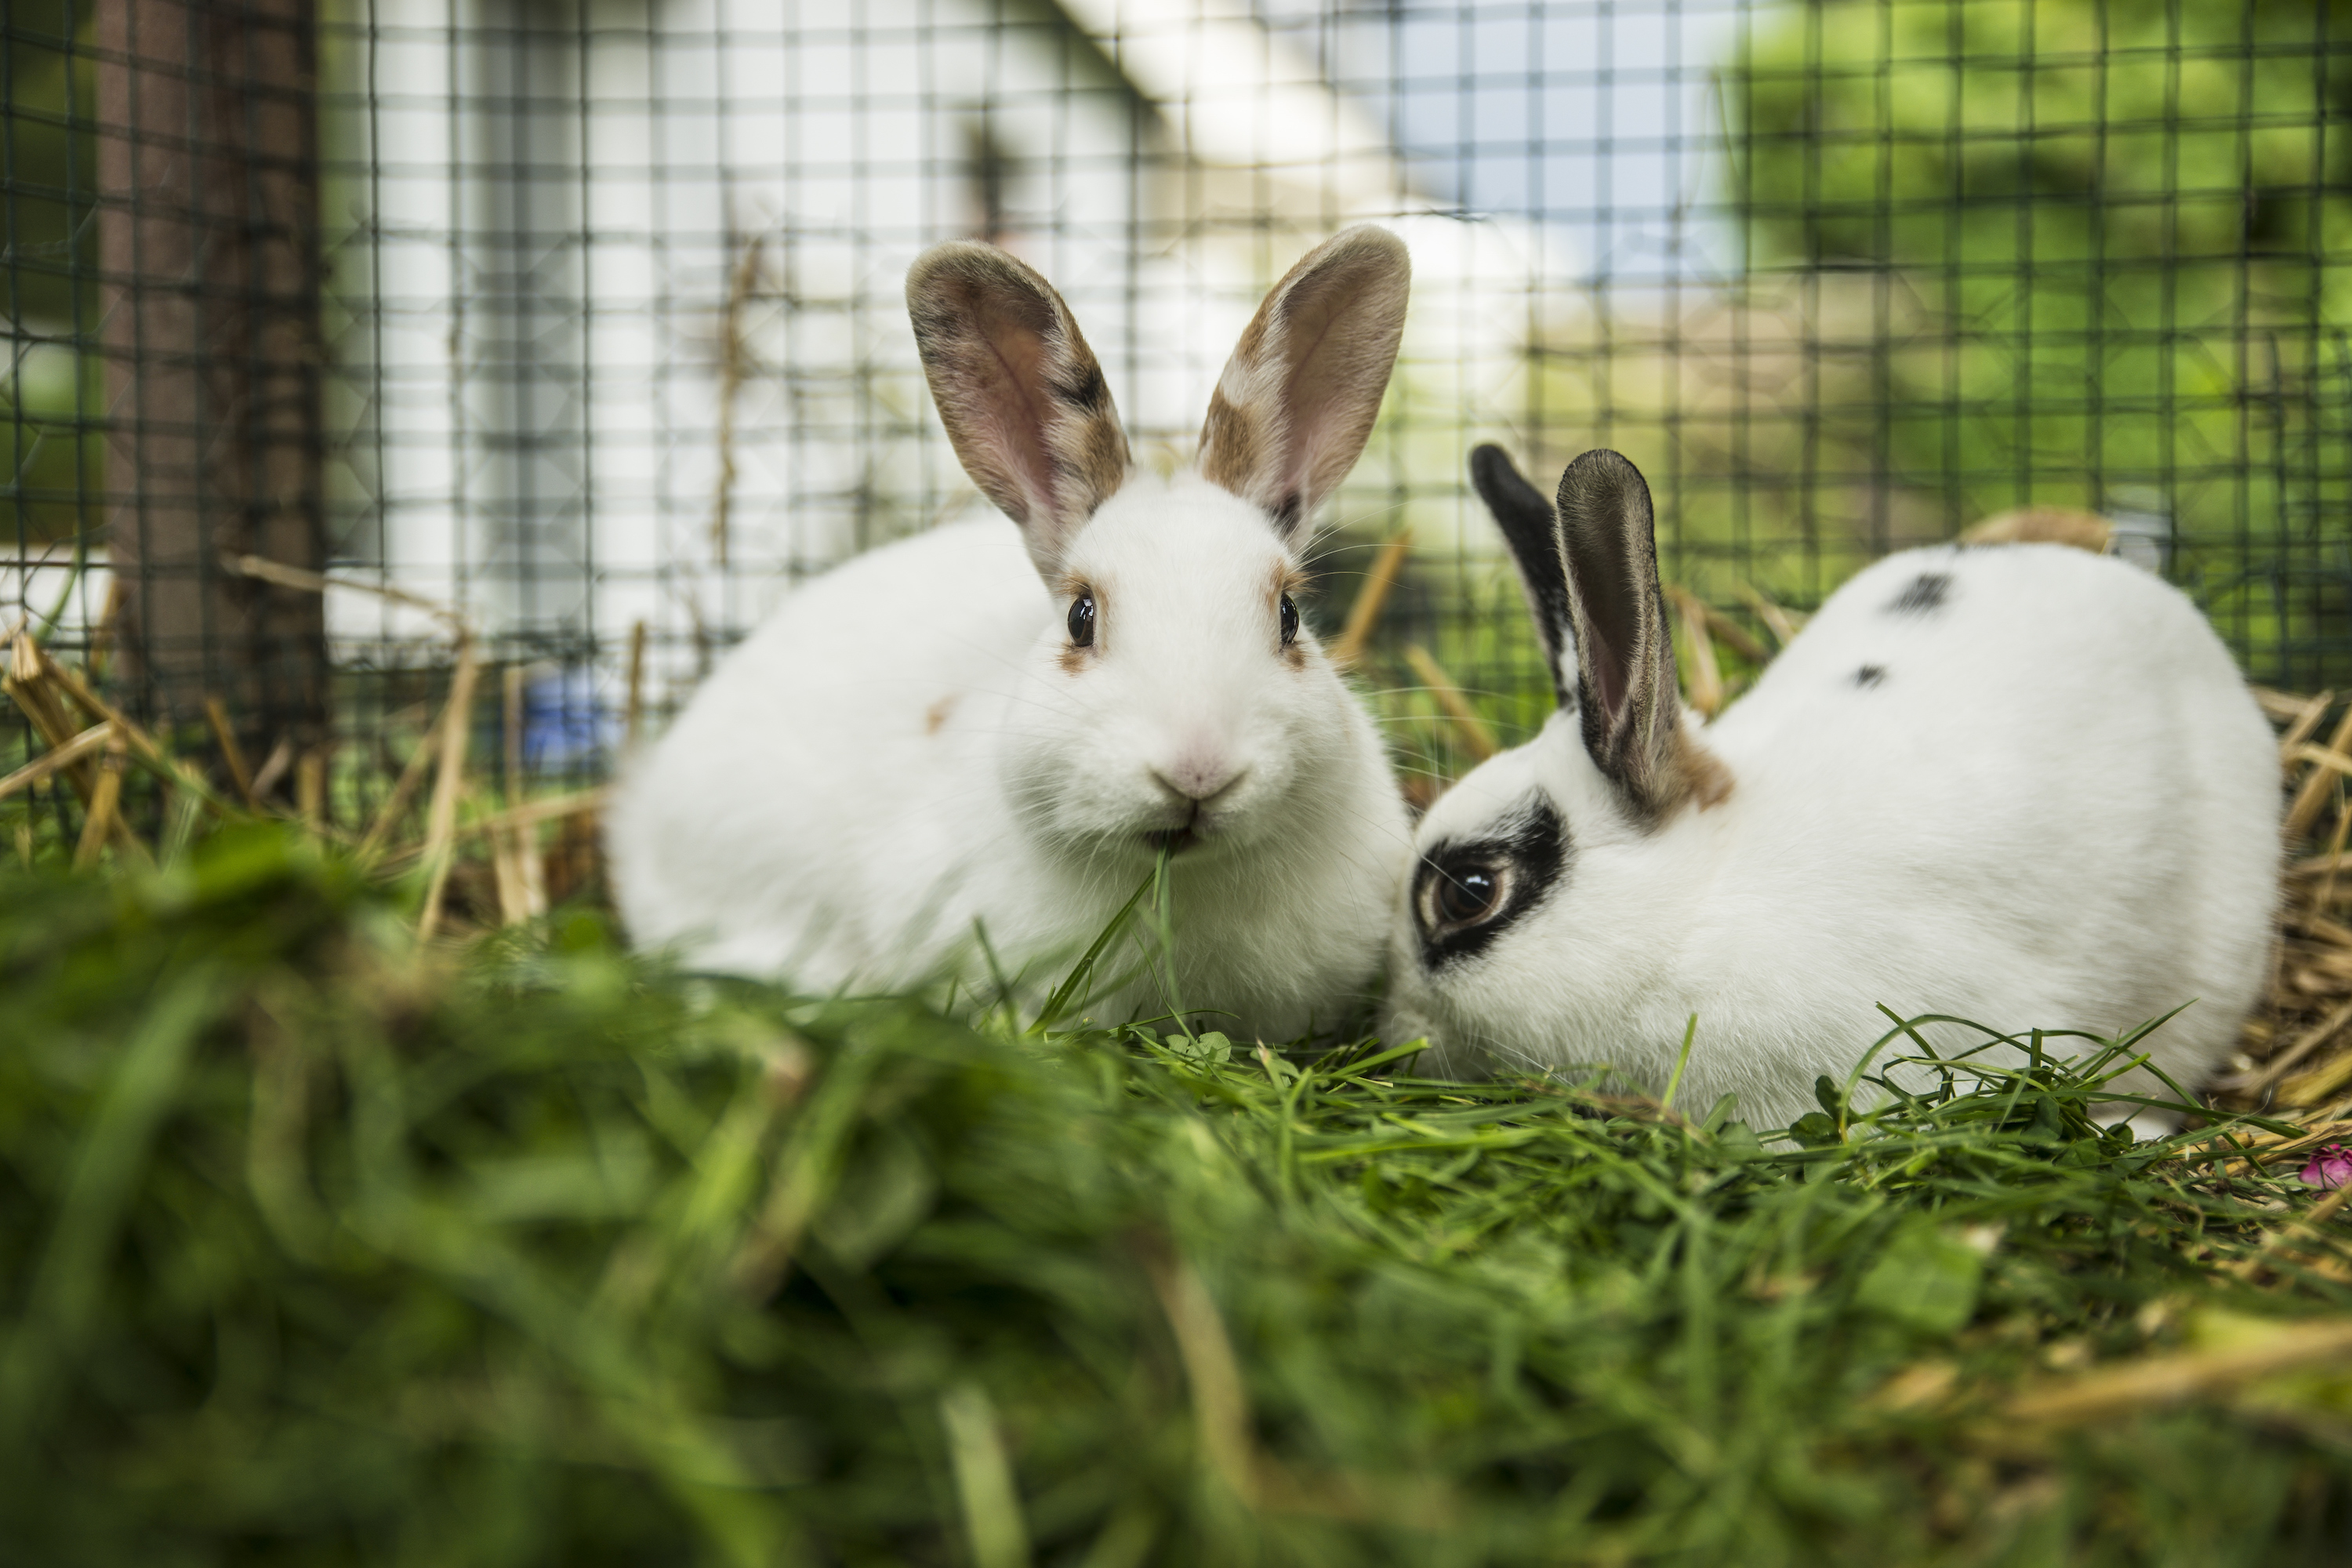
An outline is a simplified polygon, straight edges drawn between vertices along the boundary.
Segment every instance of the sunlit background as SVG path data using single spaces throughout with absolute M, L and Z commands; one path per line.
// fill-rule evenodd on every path
M 8 557 L 0 615 L 55 618 L 68 643 L 106 622 L 147 708 L 186 716 L 203 693 L 235 689 L 359 743 L 451 661 L 447 605 L 529 679 L 532 767 L 601 770 L 630 710 L 657 719 L 800 576 L 977 504 L 929 408 L 900 297 L 906 263 L 940 237 L 982 235 L 1055 279 L 1097 350 L 1146 462 L 1184 461 L 1215 373 L 1260 294 L 1309 244 L 1348 222 L 1386 222 L 1411 240 L 1418 274 L 1406 347 L 1374 445 L 1327 517 L 1323 623 L 1343 616 L 1375 547 L 1409 529 L 1413 542 L 1366 663 L 1408 756 L 1441 773 L 1460 760 L 1423 677 L 1432 662 L 1510 735 L 1540 715 L 1544 691 L 1496 540 L 1464 483 L 1469 446 L 1497 439 L 1538 471 L 1602 444 L 1641 463 L 1659 495 L 1666 574 L 1732 626 L 1768 638 L 1762 602 L 1802 611 L 1869 557 L 2028 503 L 2104 511 L 2129 553 L 2197 594 L 2260 679 L 2304 688 L 2352 679 L 2352 390 L 2347 50 L 2344 7 L 2081 0 L 1541 0 L 1450 5 L 1259 0 L 885 0 L 848 6 L 776 0 L 330 0 L 310 30 L 285 0 L 256 0 L 244 47 L 198 41 L 178 0 L 20 0 L 8 8 L 5 158 Z M 221 561 L 247 554 L 398 592 L 329 591 L 318 626 L 261 626 Z M 238 676 L 325 656 L 329 678 Z

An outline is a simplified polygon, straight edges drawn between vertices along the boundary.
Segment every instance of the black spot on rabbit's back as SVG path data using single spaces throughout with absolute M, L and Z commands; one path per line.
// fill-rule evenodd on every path
M 1901 593 L 1885 605 L 1886 614 L 1900 616 L 1924 615 L 1940 608 L 1947 602 L 1951 587 L 1951 575 L 1948 573 L 1921 573 Z
M 1865 664 L 1859 668 L 1853 678 L 1853 683 L 1859 689 L 1869 689 L 1877 686 L 1884 680 L 1886 672 L 1884 667 L 1873 664 Z

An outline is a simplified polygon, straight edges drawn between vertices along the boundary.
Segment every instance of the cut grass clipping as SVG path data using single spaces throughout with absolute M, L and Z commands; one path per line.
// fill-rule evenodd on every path
M 2278 1126 L 2240 1121 L 2137 1149 L 2087 1121 L 2085 1078 L 2052 1059 L 2021 1073 L 1953 1071 L 1948 1090 L 1858 1116 L 1834 1081 L 1796 1144 L 1768 1145 L 1718 1108 L 1670 1108 L 1561 1082 L 1432 1083 L 1392 1048 L 1288 1055 L 1145 1028 L 963 1026 L 902 1000 L 810 1005 L 764 987 L 671 975 L 623 955 L 593 916 L 562 913 L 455 952 L 414 939 L 417 889 L 389 889 L 293 827 L 227 827 L 159 872 L 8 874 L 0 918 L 0 1557 L 41 1563 L 2262 1563 L 2344 1562 L 2352 1534 L 2352 1270 L 2332 1194 L 2303 1185 Z

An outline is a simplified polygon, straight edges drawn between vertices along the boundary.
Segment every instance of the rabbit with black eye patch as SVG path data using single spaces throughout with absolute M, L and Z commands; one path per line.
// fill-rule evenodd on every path
M 1657 1093 L 1668 1084 L 1692 1014 L 1698 1019 L 1678 1102 L 1703 1110 L 1730 1092 L 1751 1125 L 1783 1127 L 1813 1108 L 1817 1076 L 1843 1077 L 1888 1024 L 1876 1006 L 1966 1018 L 2006 1031 L 2077 1028 L 2112 1037 L 2189 1004 L 2143 1044 L 2154 1064 L 2192 1091 L 2227 1055 L 2262 986 L 2278 891 L 2280 780 L 2273 735 L 2221 642 L 2184 595 L 2139 567 L 2060 544 L 2023 543 L 1913 550 L 1881 560 L 1839 589 L 1740 700 L 1705 728 L 1683 710 L 1657 574 L 1650 494 L 1633 464 L 1607 450 L 1579 458 L 1548 500 L 1492 446 L 1473 454 L 1473 474 L 1517 561 L 1561 705 L 1537 738 L 1467 773 L 1428 813 L 1392 941 L 1391 1039 L 1428 1037 L 1449 1068 L 1610 1066 Z M 1981 1045 L 1984 1036 L 1952 1025 L 1922 1030 L 1940 1052 Z M 2114 1081 L 2118 1091 L 2170 1098 L 2144 1068 Z M 2160 1110 L 2131 1116 L 2143 1134 L 2173 1125 Z
M 625 774 L 607 829 L 619 906 L 632 936 L 709 968 L 786 978 L 812 991 L 902 987 L 953 976 L 985 984 L 995 968 L 1038 995 L 1110 921 L 1170 849 L 1177 996 L 1213 1026 L 1277 1040 L 1343 1020 L 1370 992 L 1410 845 L 1409 822 L 1375 726 L 1297 614 L 1312 509 L 1343 479 L 1367 440 L 1398 350 L 1410 276 L 1405 247 L 1384 230 L 1347 230 L 1307 255 L 1268 295 L 1216 384 L 1193 468 L 1166 481 L 1135 471 L 1105 377 L 1061 297 L 1034 271 L 1003 250 L 971 241 L 936 247 L 909 270 L 908 301 L 929 383 L 959 459 L 1002 515 L 940 528 L 866 554 L 801 587 L 709 679 L 667 735 Z M 1097 1000 L 1096 1016 L 1160 1012 L 1168 999 L 1158 979 Z

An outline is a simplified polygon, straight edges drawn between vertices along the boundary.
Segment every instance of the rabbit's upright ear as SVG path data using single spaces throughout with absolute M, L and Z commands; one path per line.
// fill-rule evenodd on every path
M 1581 455 L 1563 472 L 1557 497 L 1559 536 L 1578 672 L 1580 716 L 1584 747 L 1600 771 L 1617 785 L 1635 816 L 1654 826 L 1691 799 L 1710 806 L 1727 794 L 1731 780 L 1720 763 L 1692 741 L 1684 730 L 1673 648 L 1656 566 L 1654 512 L 1650 493 L 1638 469 L 1622 455 L 1602 448 Z
M 1244 332 L 1213 394 L 1201 440 L 1199 468 L 1204 478 L 1265 510 L 1292 545 L 1303 542 L 1307 515 L 1352 468 L 1371 430 L 1398 351 L 1409 289 L 1411 259 L 1402 239 L 1368 225 L 1345 230 L 1307 254 L 1273 289 Z
M 1486 443 L 1473 449 L 1469 461 L 1474 485 L 1501 530 L 1517 565 L 1538 638 L 1560 706 L 1569 705 L 1577 674 L 1572 663 L 1574 643 L 1569 590 L 1553 503 L 1523 477 L 1501 447 Z
M 1049 580 L 1055 576 L 1069 541 L 1100 504 L 1124 483 L 1129 466 L 1129 447 L 1100 367 L 1060 295 L 1034 269 L 1001 249 L 972 240 L 938 245 L 919 258 L 908 274 L 907 295 L 918 346 L 936 404 L 961 464 L 990 500 L 1021 526 L 1033 560 Z

